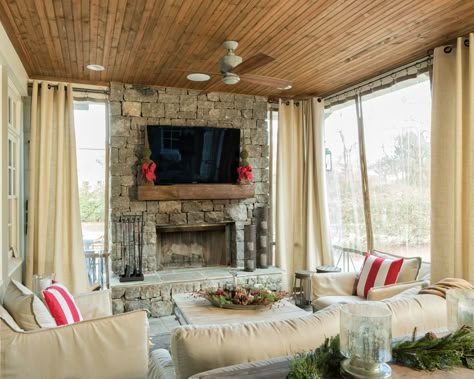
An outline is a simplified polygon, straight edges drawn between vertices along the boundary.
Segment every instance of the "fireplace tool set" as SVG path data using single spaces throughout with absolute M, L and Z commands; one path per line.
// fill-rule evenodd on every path
M 143 214 L 139 214 L 137 215 L 121 215 L 118 220 L 114 222 L 115 229 L 115 233 L 120 251 L 122 266 L 121 272 L 124 272 L 119 275 L 119 282 L 144 281 L 143 268 Z

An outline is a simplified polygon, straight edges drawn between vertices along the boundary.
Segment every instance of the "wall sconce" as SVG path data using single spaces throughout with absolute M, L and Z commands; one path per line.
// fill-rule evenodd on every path
M 332 171 L 332 155 L 331 151 L 327 148 L 325 148 L 325 170 L 328 172 Z

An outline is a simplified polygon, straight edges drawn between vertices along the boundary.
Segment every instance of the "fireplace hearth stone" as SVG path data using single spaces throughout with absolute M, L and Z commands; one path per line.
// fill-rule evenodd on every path
M 173 314 L 173 307 L 172 298 L 173 294 L 192 292 L 196 289 L 222 286 L 233 283 L 231 272 L 237 272 L 238 283 L 247 284 L 262 284 L 272 290 L 281 290 L 283 269 L 272 267 L 265 269 L 257 269 L 253 272 L 247 272 L 227 267 L 206 267 L 204 268 L 171 269 L 160 271 L 154 274 L 146 274 L 143 282 L 129 283 L 120 283 L 117 277 L 112 277 L 111 282 L 113 313 L 116 314 L 139 309 L 147 309 L 152 317 L 159 317 Z

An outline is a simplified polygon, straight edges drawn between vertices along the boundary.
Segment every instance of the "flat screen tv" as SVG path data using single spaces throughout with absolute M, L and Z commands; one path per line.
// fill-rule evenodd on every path
M 164 126 L 147 125 L 147 138 L 149 147 L 152 153 L 150 158 L 157 164 L 155 185 L 173 184 L 200 183 L 236 183 L 238 175 L 237 170 L 239 163 L 240 141 L 240 129 L 222 128 Z

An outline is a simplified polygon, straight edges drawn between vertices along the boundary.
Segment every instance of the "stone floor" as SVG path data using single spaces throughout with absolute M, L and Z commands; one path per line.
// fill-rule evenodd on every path
M 175 316 L 171 315 L 172 316 L 165 316 L 157 318 L 148 318 L 150 329 L 150 337 L 153 337 L 162 334 L 168 333 L 172 331 L 176 327 L 180 325 Z
M 221 279 L 224 280 L 231 278 L 231 272 L 237 272 L 239 280 L 244 280 L 250 277 L 269 275 L 282 275 L 283 270 L 279 268 L 271 266 L 266 269 L 257 269 L 252 272 L 247 272 L 241 269 L 225 267 L 203 267 L 199 268 L 169 269 L 161 271 L 154 274 L 146 274 L 143 282 L 120 282 L 117 276 L 112 276 L 110 280 L 111 287 L 127 287 L 131 285 L 162 284 L 163 283 L 188 282 L 192 281 L 217 280 Z

